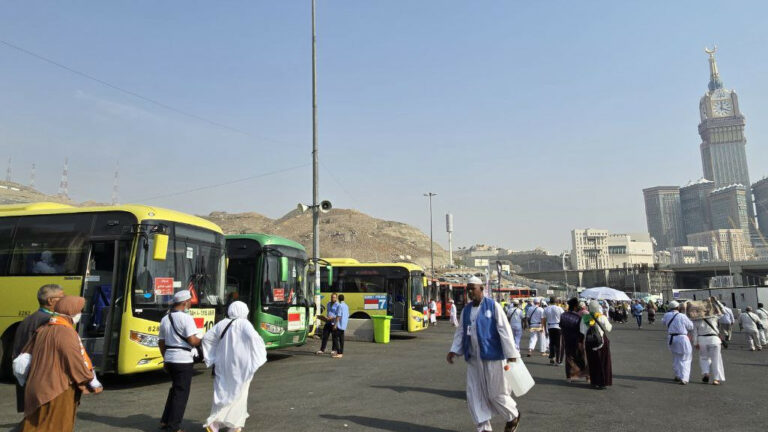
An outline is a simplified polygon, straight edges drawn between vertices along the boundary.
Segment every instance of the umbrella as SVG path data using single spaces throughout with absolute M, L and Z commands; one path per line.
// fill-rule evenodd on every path
M 586 289 L 580 293 L 580 296 L 585 298 L 603 300 L 607 300 L 630 301 L 630 298 L 624 292 L 608 287 L 596 287 L 592 288 Z

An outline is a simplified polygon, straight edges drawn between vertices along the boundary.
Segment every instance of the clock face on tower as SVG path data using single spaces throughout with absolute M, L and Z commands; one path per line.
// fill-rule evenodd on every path
M 733 106 L 730 100 L 724 99 L 718 100 L 712 100 L 712 111 L 715 117 L 722 117 L 730 115 L 733 113 Z

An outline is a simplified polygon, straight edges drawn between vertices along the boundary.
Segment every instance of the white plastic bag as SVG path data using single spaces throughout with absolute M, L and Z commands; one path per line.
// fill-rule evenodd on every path
M 14 375 L 18 381 L 19 385 L 24 386 L 28 375 L 31 361 L 31 355 L 28 353 L 22 353 L 13 360 L 12 367 Z
M 507 363 L 509 369 L 505 371 L 509 380 L 513 392 L 516 397 L 519 397 L 524 395 L 533 387 L 535 383 L 533 378 L 527 369 L 521 358 L 517 358 L 515 362 Z

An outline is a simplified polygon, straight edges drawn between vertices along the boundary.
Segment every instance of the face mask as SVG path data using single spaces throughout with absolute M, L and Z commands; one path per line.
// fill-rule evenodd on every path
M 79 313 L 74 316 L 71 317 L 73 321 L 74 325 L 77 325 L 81 318 L 82 313 Z

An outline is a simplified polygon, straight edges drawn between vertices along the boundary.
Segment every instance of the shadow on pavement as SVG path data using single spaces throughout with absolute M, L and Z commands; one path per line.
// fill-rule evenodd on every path
M 344 416 L 328 414 L 322 414 L 320 417 L 332 420 L 339 420 L 352 422 L 362 426 L 396 432 L 406 432 L 410 431 L 417 432 L 455 432 L 451 430 L 410 423 L 401 421 L 381 419 L 369 417 L 357 416 Z
M 112 374 L 105 375 L 100 378 L 107 390 L 111 390 L 131 388 L 136 388 L 144 386 L 150 386 L 165 382 L 170 382 L 170 377 L 163 370 L 159 371 L 148 372 L 139 374 L 125 375 L 121 376 Z M 203 372 L 195 370 L 196 375 Z
M 282 353 L 274 352 L 267 352 L 268 361 L 277 361 L 287 359 L 293 357 L 293 354 Z
M 449 390 L 441 389 L 433 389 L 420 387 L 402 386 L 380 385 L 374 385 L 370 388 L 385 389 L 393 390 L 398 393 L 415 392 L 427 393 L 449 398 L 464 400 L 466 395 L 464 391 Z
M 393 340 L 408 340 L 415 339 L 418 337 L 414 335 L 395 333 L 391 333 L 390 335 L 390 339 Z
M 671 378 L 654 377 L 648 376 L 642 376 L 620 375 L 615 375 L 614 373 L 613 378 L 616 379 L 647 382 L 655 382 L 667 384 L 671 384 L 680 385 Z
M 145 414 L 136 414 L 124 417 L 100 415 L 87 412 L 78 412 L 76 417 L 80 420 L 86 420 L 92 422 L 101 423 L 108 426 L 125 425 L 129 425 L 136 430 L 147 432 L 155 432 L 159 430 L 159 418 L 149 416 Z
M 534 376 L 534 380 L 537 385 L 542 384 L 558 386 L 581 389 L 591 390 L 593 388 L 584 380 L 575 381 L 572 383 L 568 383 L 564 377 L 560 379 L 541 377 Z

